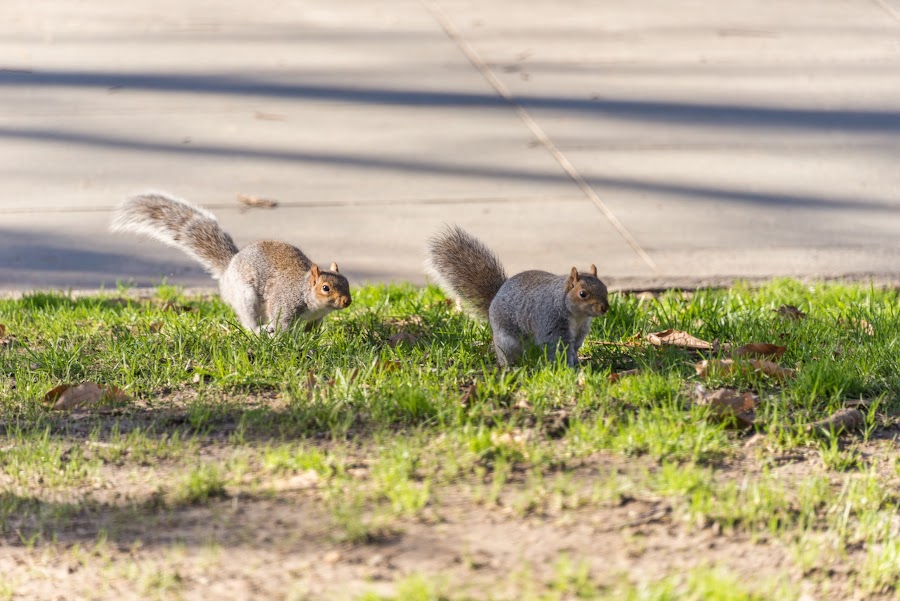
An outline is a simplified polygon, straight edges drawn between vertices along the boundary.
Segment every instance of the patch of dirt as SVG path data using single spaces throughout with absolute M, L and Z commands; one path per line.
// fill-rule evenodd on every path
M 393 521 L 389 534 L 366 544 L 345 543 L 325 500 L 313 489 L 229 493 L 229 497 L 197 506 L 153 505 L 150 474 L 166 467 L 158 465 L 142 474 L 107 473 L 116 491 L 103 490 L 54 531 L 55 544 L 39 539 L 31 549 L 27 537 L 8 532 L 0 542 L 0 570 L 15 591 L 15 599 L 115 598 L 136 599 L 167 595 L 187 599 L 307 598 L 312 599 L 352 599 L 366 592 L 392 595 L 396 582 L 413 574 L 434 575 L 454 584 L 455 593 L 518 599 L 523 586 L 551 582 L 561 556 L 588 567 L 593 581 L 600 585 L 615 585 L 624 577 L 636 582 L 650 582 L 700 566 L 720 566 L 749 581 L 762 582 L 788 574 L 798 584 L 803 577 L 786 547 L 777 541 L 682 522 L 665 499 L 624 496 L 614 502 L 595 502 L 577 509 L 546 509 L 524 516 L 513 510 L 515 497 L 526 490 L 522 483 L 512 481 L 495 506 L 477 503 L 465 487 L 441 491 L 437 503 L 427 509 L 423 518 Z M 636 470 L 635 462 L 600 455 L 573 469 L 574 484 L 586 490 L 613 471 Z M 781 467 L 785 476 L 796 477 L 814 466 L 801 456 Z M 830 591 L 815 599 L 842 599 L 846 583 L 830 578 Z M 739 478 L 744 461 L 722 467 L 729 477 Z M 227 448 L 214 446 L 204 452 L 225 458 Z M 52 503 L 43 509 L 52 514 Z
M 399 523 L 399 532 L 380 543 L 353 545 L 336 542 L 328 514 L 317 500 L 307 495 L 281 494 L 277 500 L 232 498 L 204 507 L 160 511 L 150 517 L 137 514 L 88 516 L 58 533 L 54 551 L 32 550 L 11 536 L 0 547 L 0 570 L 13 585 L 16 599 L 71 599 L 60 590 L 92 598 L 102 589 L 106 598 L 139 599 L 167 589 L 185 599 L 283 598 L 287 590 L 316 599 L 349 599 L 368 591 L 391 594 L 394 582 L 411 574 L 440 574 L 451 582 L 466 583 L 463 592 L 489 591 L 513 599 L 522 583 L 513 576 L 527 569 L 538 581 L 549 581 L 561 555 L 590 565 L 592 575 L 599 584 L 614 584 L 624 573 L 636 580 L 651 580 L 707 562 L 727 567 L 749 578 L 766 578 L 790 563 L 785 550 L 777 546 L 757 544 L 743 537 L 722 537 L 710 529 L 691 533 L 655 504 L 639 501 L 588 511 L 569 511 L 557 516 L 518 518 L 503 510 L 474 506 L 461 498 L 442 501 L 436 522 L 408 521 Z M 98 525 L 103 523 L 107 532 L 107 544 L 96 547 Z

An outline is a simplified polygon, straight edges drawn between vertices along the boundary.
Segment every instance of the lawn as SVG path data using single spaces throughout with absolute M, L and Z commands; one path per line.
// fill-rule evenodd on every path
M 460 313 L 437 289 L 404 286 L 355 288 L 352 308 L 330 315 L 319 332 L 294 331 L 274 338 L 249 335 L 219 299 L 190 297 L 167 285 L 145 298 L 124 289 L 84 298 L 44 292 L 0 302 L 0 599 L 158 599 L 536 600 L 591 599 L 668 600 L 895 599 L 900 589 L 900 454 L 895 443 L 900 396 L 900 298 L 896 291 L 861 285 L 778 280 L 757 288 L 611 295 L 609 315 L 595 321 L 576 370 L 548 360 L 535 348 L 521 366 L 504 371 L 495 366 L 489 327 Z M 98 384 L 99 394 L 76 399 L 60 385 Z

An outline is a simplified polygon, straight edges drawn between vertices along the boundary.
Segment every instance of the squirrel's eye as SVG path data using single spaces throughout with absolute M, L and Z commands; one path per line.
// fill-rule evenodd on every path
M 324 292 L 328 292 L 330 291 L 330 287 L 326 284 L 322 286 L 322 291 Z
M 585 290 L 580 290 L 579 293 L 579 297 L 583 299 L 587 298 L 587 294 Z

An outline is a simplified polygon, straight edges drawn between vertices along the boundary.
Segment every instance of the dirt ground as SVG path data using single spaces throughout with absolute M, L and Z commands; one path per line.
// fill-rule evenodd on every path
M 649 582 L 700 566 L 723 567 L 749 581 L 768 582 L 787 576 L 798 589 L 809 588 L 785 544 L 766 536 L 724 532 L 715 526 L 687 523 L 675 516 L 668 500 L 623 496 L 615 501 L 576 508 L 547 508 L 522 518 L 508 504 L 517 492 L 516 476 L 495 505 L 474 502 L 465 487 L 442 493 L 437 503 L 418 518 L 399 520 L 370 540 L 355 543 L 341 542 L 333 531 L 332 521 L 314 482 L 294 477 L 272 482 L 272 490 L 258 494 L 232 493 L 203 505 L 175 508 L 151 505 L 153 481 L 105 474 L 108 485 L 91 496 L 96 500 L 54 535 L 57 540 L 32 542 L 19 536 L 6 536 L 0 549 L 0 571 L 14 588 L 14 599 L 61 600 L 105 598 L 262 599 L 353 599 L 365 593 L 391 594 L 397 581 L 418 573 L 444 581 L 456 594 L 493 595 L 498 598 L 520 598 L 529 588 L 554 580 L 561 556 L 588 568 L 594 584 L 611 587 L 620 581 Z M 574 469 L 574 481 L 588 486 L 593 479 L 634 469 L 634 463 L 618 457 L 597 455 Z M 788 479 L 813 469 L 814 460 L 795 453 L 777 468 Z M 830 574 L 830 592 L 820 591 L 812 599 L 843 599 L 848 592 L 840 574 Z M 732 462 L 723 473 L 738 478 L 753 460 Z M 203 454 L 224 454 L 228 450 L 211 445 Z M 144 500 L 129 507 L 130 500 Z

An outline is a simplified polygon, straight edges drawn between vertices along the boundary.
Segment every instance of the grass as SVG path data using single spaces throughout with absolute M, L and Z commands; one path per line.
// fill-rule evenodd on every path
M 895 595 L 900 577 L 899 455 L 888 446 L 900 404 L 900 300 L 896 291 L 864 286 L 778 280 L 763 286 L 645 296 L 613 295 L 609 316 L 595 322 L 577 370 L 538 357 L 513 369 L 499 370 L 492 354 L 489 327 L 456 312 L 438 290 L 399 286 L 358 288 L 351 310 L 330 315 L 321 331 L 268 338 L 246 334 L 219 299 L 185 298 L 176 288 L 162 286 L 152 298 L 137 299 L 122 291 L 80 299 L 57 293 L 38 293 L 0 302 L 0 322 L 7 330 L 0 346 L 0 536 L 35 553 L 83 532 L 106 532 L 124 548 L 158 536 L 156 528 L 202 510 L 228 534 L 212 535 L 218 549 L 258 535 L 242 530 L 240 511 L 244 503 L 294 503 L 317 513 L 311 528 L 342 549 L 403 539 L 411 524 L 439 530 L 468 512 L 497 512 L 514 520 L 582 520 L 586 512 L 600 512 L 629 533 L 661 520 L 693 537 L 710 530 L 730 539 L 775 546 L 787 553 L 791 577 L 826 595 L 855 590 L 873 598 Z M 561 557 L 528 577 L 531 598 L 712 599 L 790 598 L 786 588 L 745 588 L 731 572 L 704 568 L 655 579 L 597 574 L 597 565 Z M 698 377 L 693 365 L 700 359 L 729 357 L 722 344 L 705 353 L 639 343 L 645 334 L 671 327 L 707 340 L 736 345 L 761 341 L 787 347 L 777 364 L 795 369 L 797 376 L 783 381 L 749 370 Z M 695 384 L 753 391 L 761 400 L 752 429 L 736 429 L 691 398 Z M 123 405 L 76 412 L 52 411 L 42 400 L 50 388 L 87 381 L 120 387 L 129 397 Z M 366 599 L 469 599 L 422 574 Z M 192 588 L 189 571 L 146 567 L 131 576 L 149 596 L 164 596 Z M 866 427 L 851 435 L 813 430 L 808 425 L 850 405 L 863 408 Z M 632 503 L 653 508 L 623 521 L 616 512 Z M 798 307 L 807 317 L 791 320 L 775 311 L 784 304 Z M 0 583 L 0 596 L 13 596 L 21 578 Z M 632 369 L 640 373 L 610 382 L 609 374 Z M 304 538 L 302 532 L 286 533 L 284 546 Z M 495 594 L 475 587 L 472 599 Z

